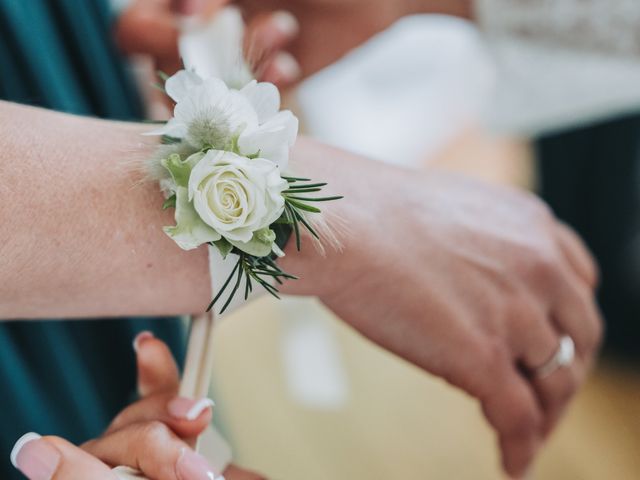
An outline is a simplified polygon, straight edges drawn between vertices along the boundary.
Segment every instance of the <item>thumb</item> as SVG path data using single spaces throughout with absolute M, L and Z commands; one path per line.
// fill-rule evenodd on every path
M 111 471 L 109 467 L 91 455 L 61 438 L 55 437 L 43 437 L 34 433 L 30 433 L 23 436 L 15 445 L 11 454 L 11 461 L 15 467 L 30 480 L 117 480 L 116 476 Z
M 141 397 L 145 397 L 160 393 L 176 393 L 179 388 L 179 384 L 180 380 L 178 368 L 171 352 L 166 344 L 162 341 L 154 337 L 152 333 L 147 331 L 139 334 L 135 339 L 133 345 L 136 352 L 138 380 L 138 391 Z

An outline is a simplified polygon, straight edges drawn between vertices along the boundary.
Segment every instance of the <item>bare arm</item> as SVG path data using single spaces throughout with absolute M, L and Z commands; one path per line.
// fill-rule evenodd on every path
M 329 182 L 331 192 L 345 194 L 345 199 L 327 206 L 330 216 L 340 217 L 349 230 L 341 233 L 344 252 L 329 250 L 325 258 L 308 247 L 299 255 L 289 247 L 282 267 L 303 279 L 285 285 L 287 292 L 316 295 L 351 326 L 376 343 L 428 371 L 442 377 L 480 400 L 487 418 L 499 434 L 505 468 L 513 477 L 521 475 L 587 374 L 596 353 L 602 328 L 593 293 L 597 277 L 591 258 L 574 234 L 558 223 L 537 198 L 514 190 L 492 187 L 459 176 L 430 171 L 422 173 L 387 166 L 301 139 L 293 151 L 299 173 Z M 202 310 L 210 296 L 205 249 L 184 254 L 162 232 L 161 227 L 172 223 L 171 213 L 159 210 L 163 199 L 154 183 L 144 183 L 139 163 L 155 148 L 139 135 L 146 127 L 78 118 L 0 103 L 0 221 L 0 318 L 178 314 Z M 522 372 L 542 366 L 557 350 L 561 333 L 572 336 L 579 354 L 571 365 L 543 379 Z
M 171 212 L 161 212 L 162 199 L 157 186 L 143 180 L 141 161 L 153 151 L 153 141 L 141 136 L 146 126 L 81 118 L 0 102 L 0 199 L 0 318 L 63 317 L 148 314 L 176 314 L 201 310 L 210 294 L 205 250 L 187 253 L 180 251 L 162 232 L 161 226 L 172 224 Z

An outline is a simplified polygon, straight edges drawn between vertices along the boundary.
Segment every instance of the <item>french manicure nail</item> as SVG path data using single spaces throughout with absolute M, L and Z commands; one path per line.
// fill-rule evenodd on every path
M 31 480 L 50 480 L 55 473 L 61 460 L 61 455 L 59 451 L 36 433 L 27 433 L 17 441 L 12 450 L 10 457 L 12 465 Z
M 149 331 L 143 331 L 136 336 L 133 342 L 133 347 L 135 352 L 137 353 L 140 347 L 145 341 L 154 337 L 153 333 Z
M 167 407 L 170 414 L 175 418 L 184 419 L 191 421 L 195 420 L 207 409 L 215 406 L 215 402 L 208 398 L 204 398 L 197 400 L 181 397 L 177 397 L 170 401 Z
M 176 465 L 176 469 L 177 475 L 180 480 L 218 480 L 222 477 L 217 477 L 208 461 L 201 455 L 189 449 L 184 448 Z
M 274 25 L 278 30 L 288 36 L 295 36 L 299 32 L 300 28 L 299 23 L 295 16 L 291 13 L 285 10 L 281 10 L 272 14 L 271 18 Z

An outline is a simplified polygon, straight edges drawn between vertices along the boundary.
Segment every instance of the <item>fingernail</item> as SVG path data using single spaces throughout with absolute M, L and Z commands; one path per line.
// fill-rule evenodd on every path
M 275 57 L 274 62 L 274 66 L 277 70 L 283 79 L 287 81 L 293 81 L 298 79 L 301 75 L 301 69 L 296 59 L 290 54 L 285 52 L 281 52 Z
M 281 10 L 272 14 L 271 20 L 276 28 L 281 32 L 288 36 L 293 36 L 297 35 L 300 29 L 299 23 L 296 17 L 291 13 L 285 10 Z
M 221 477 L 216 476 L 211 466 L 205 458 L 201 455 L 196 453 L 190 449 L 184 448 L 176 465 L 176 469 L 177 475 L 180 480 L 217 480 Z
M 133 342 L 133 347 L 135 352 L 137 353 L 140 347 L 146 340 L 154 338 L 154 336 L 152 332 L 148 331 L 143 331 L 136 336 Z
M 167 407 L 168 410 L 171 415 L 176 418 L 192 421 L 196 419 L 207 409 L 216 405 L 214 401 L 208 398 L 204 398 L 197 400 L 190 399 L 182 397 L 178 397 L 170 401 Z
M 39 435 L 35 433 L 27 433 L 17 441 L 12 450 L 10 457 L 12 465 L 31 480 L 50 480 L 54 475 L 61 460 L 61 454 L 57 449 L 47 442 Z

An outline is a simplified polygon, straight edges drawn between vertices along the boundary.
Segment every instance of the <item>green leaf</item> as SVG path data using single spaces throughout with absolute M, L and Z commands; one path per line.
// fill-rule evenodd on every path
M 201 152 L 189 156 L 186 160 L 183 161 L 180 155 L 176 153 L 171 154 L 168 158 L 162 160 L 161 163 L 170 173 L 177 186 L 187 188 L 188 186 L 190 175 L 192 170 L 203 157 L 205 154 Z
M 320 188 L 324 187 L 328 185 L 327 183 L 317 183 L 313 184 L 292 185 L 288 186 L 290 190 L 302 189 L 315 188 Z
M 315 230 L 305 218 L 304 215 L 296 211 L 294 211 L 297 220 L 299 220 L 305 227 L 316 239 L 320 240 L 320 238 L 318 234 Z
M 271 254 L 273 245 L 276 239 L 276 235 L 274 231 L 268 228 L 265 228 L 254 233 L 252 239 L 248 242 L 241 242 L 229 240 L 231 244 L 243 252 L 256 257 L 265 257 Z
M 223 294 L 230 283 L 234 276 L 236 271 L 240 268 L 242 261 L 242 256 L 241 256 L 235 266 L 231 273 L 217 294 L 209 305 L 206 311 L 208 312 L 212 309 L 219 299 Z
M 300 201 L 293 199 L 290 197 L 286 196 L 285 198 L 286 202 L 301 210 L 306 211 L 312 213 L 321 213 L 321 210 L 315 207 L 308 205 L 305 204 Z
M 286 195 L 286 198 L 296 200 L 303 202 L 307 201 L 310 202 L 322 202 L 338 200 L 345 198 L 343 196 L 323 197 L 311 198 Z
M 174 194 L 165 200 L 165 201 L 162 206 L 162 210 L 166 210 L 170 208 L 176 208 L 176 195 Z
M 294 177 L 282 176 L 283 179 L 290 183 L 301 182 L 308 182 L 312 180 L 307 178 Z
M 227 240 L 223 238 L 215 242 L 213 242 L 213 245 L 217 248 L 221 255 L 223 259 L 226 259 L 229 254 L 233 250 L 234 246 Z
M 175 137 L 174 137 L 167 135 L 163 135 L 161 138 L 161 143 L 164 145 L 169 145 L 178 144 L 182 142 L 182 139 Z

